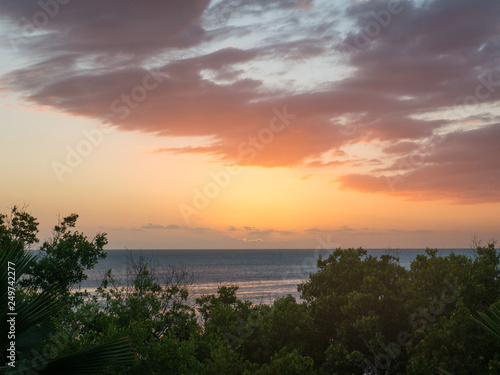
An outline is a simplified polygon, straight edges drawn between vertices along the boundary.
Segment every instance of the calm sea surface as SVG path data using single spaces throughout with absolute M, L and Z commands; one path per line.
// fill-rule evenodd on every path
M 108 250 L 106 259 L 100 261 L 94 269 L 87 272 L 88 278 L 80 287 L 84 289 L 93 290 L 99 285 L 105 272 L 111 268 L 115 279 L 123 284 L 126 280 L 127 254 L 131 254 L 136 259 L 140 256 L 153 262 L 159 273 L 171 266 L 182 266 L 194 275 L 194 281 L 190 293 L 192 298 L 205 294 L 215 293 L 219 285 L 239 285 L 238 298 L 250 300 L 255 303 L 270 303 L 278 297 L 288 294 L 298 297 L 297 285 L 308 278 L 309 273 L 316 271 L 316 262 L 319 255 L 326 256 L 330 252 L 326 250 L 149 250 L 128 251 L 124 250 Z M 424 249 L 404 249 L 398 251 L 397 255 L 400 259 L 400 264 L 408 268 L 417 255 L 426 253 Z M 439 251 L 439 255 L 445 256 L 453 252 L 464 255 L 472 256 L 471 249 L 445 249 Z M 388 250 L 368 249 L 368 254 L 375 256 L 386 254 Z

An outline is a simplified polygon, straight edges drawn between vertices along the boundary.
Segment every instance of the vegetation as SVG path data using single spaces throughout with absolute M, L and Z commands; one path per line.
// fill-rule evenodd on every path
M 98 361 L 99 369 L 64 368 L 60 373 L 129 374 L 371 374 L 500 374 L 500 256 L 493 243 L 477 247 L 471 257 L 457 255 L 439 256 L 437 250 L 428 250 L 413 261 L 409 269 L 402 267 L 396 254 L 372 257 L 364 249 L 337 249 L 327 258 L 318 260 L 317 269 L 299 288 L 301 300 L 288 295 L 276 300 L 272 305 L 254 304 L 238 299 L 236 286 L 221 286 L 216 294 L 203 296 L 194 302 L 189 299 L 190 274 L 177 267 L 161 271 L 144 259 L 129 258 L 129 278 L 125 285 L 118 285 L 110 270 L 95 295 L 71 294 L 71 287 L 85 279 L 85 272 L 105 256 L 106 234 L 98 234 L 91 240 L 74 230 L 77 214 L 65 218 L 55 227 L 52 239 L 42 244 L 42 256 L 35 260 L 22 249 L 37 243 L 37 221 L 23 210 L 15 208 L 9 218 L 0 214 L 0 237 L 3 262 L 11 258 L 26 276 L 21 280 L 16 297 L 19 318 L 27 321 L 17 327 L 28 334 L 17 336 L 18 357 L 22 362 L 32 359 L 31 349 L 44 347 L 47 353 L 56 353 L 51 364 L 63 368 L 66 360 L 86 359 L 90 354 Z M 137 355 L 133 362 L 123 336 L 127 338 Z M 6 332 L 2 332 L 2 353 L 7 353 Z M 7 370 L 8 359 L 2 354 L 2 370 Z
M 66 351 L 67 339 L 58 332 L 59 328 L 54 317 L 64 310 L 63 299 L 54 291 L 47 288 L 40 292 L 17 291 L 15 285 L 24 274 L 36 264 L 35 257 L 20 250 L 17 245 L 1 248 L 0 257 L 0 266 L 2 270 L 0 277 L 2 288 L 0 296 L 0 309 L 7 324 L 2 324 L 0 331 L 0 345 L 2 352 L 2 360 L 0 364 L 0 373 L 15 374 L 88 374 L 96 373 L 114 363 L 132 364 L 135 360 L 135 356 L 126 338 L 111 340 L 101 345 L 96 345 L 77 351 Z

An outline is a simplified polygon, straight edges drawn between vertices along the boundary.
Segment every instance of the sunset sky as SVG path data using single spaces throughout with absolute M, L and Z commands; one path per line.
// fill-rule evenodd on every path
M 98 232 L 108 232 L 108 249 L 261 248 L 314 248 L 320 246 L 382 248 L 467 248 L 474 233 L 484 240 L 500 237 L 500 1 L 496 0 L 365 0 L 181 0 L 40 0 L 0 0 L 0 174 L 0 212 L 7 212 L 12 205 L 25 205 L 40 220 L 41 238 L 47 238 L 59 215 L 80 214 L 78 229 L 91 236 Z

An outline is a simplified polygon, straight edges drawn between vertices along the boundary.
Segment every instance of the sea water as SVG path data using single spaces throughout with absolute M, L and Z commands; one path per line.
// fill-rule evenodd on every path
M 95 268 L 86 272 L 88 279 L 77 287 L 91 291 L 100 285 L 106 271 L 111 269 L 114 277 L 118 284 L 125 285 L 127 281 L 127 260 L 130 256 L 136 260 L 141 257 L 152 263 L 158 275 L 168 272 L 169 268 L 174 267 L 183 269 L 193 276 L 190 291 L 191 300 L 202 295 L 216 293 L 218 287 L 234 285 L 239 287 L 237 295 L 240 299 L 248 300 L 254 303 L 269 303 L 282 296 L 290 294 L 298 299 L 297 285 L 306 281 L 310 273 L 317 271 L 316 264 L 319 256 L 326 257 L 333 250 L 314 250 L 310 249 L 294 250 L 271 250 L 134 250 L 106 250 L 107 257 L 99 262 Z M 401 265 L 408 268 L 417 255 L 426 253 L 424 249 L 403 249 L 391 253 L 399 257 Z M 453 252 L 460 255 L 473 256 L 473 252 L 469 249 L 442 249 L 437 254 L 441 256 L 446 256 Z M 367 250 L 369 255 L 378 256 L 388 253 L 388 250 L 376 249 Z

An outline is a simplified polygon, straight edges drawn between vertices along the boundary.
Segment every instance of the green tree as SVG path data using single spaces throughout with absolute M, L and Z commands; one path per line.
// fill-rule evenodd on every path
M 478 313 L 478 317 L 475 317 L 474 320 L 477 323 L 482 327 L 488 332 L 493 335 L 498 339 L 500 339 L 500 299 L 495 304 L 491 305 L 486 311 L 480 312 Z
M 454 374 L 495 374 L 499 372 L 500 347 L 498 341 L 488 335 L 471 320 L 472 315 L 500 299 L 500 257 L 492 242 L 484 247 L 478 246 L 470 257 L 451 254 L 445 257 L 439 256 L 437 250 L 427 250 L 425 255 L 418 256 L 411 264 L 410 277 L 412 281 L 408 290 L 408 305 L 411 312 L 410 318 L 414 343 L 408 348 L 409 358 L 407 366 L 407 374 L 426 374 L 440 368 Z
M 421 375 L 433 373 L 440 368 L 455 374 L 498 374 L 498 362 L 500 350 L 500 343 L 495 339 L 485 334 L 471 319 L 472 314 L 460 298 L 450 316 L 441 316 L 437 322 L 431 325 L 420 334 L 418 342 L 409 348 L 411 355 L 408 362 L 407 375 Z
M 0 213 L 0 246 L 5 249 L 8 248 L 14 248 L 18 250 L 21 250 L 34 244 L 40 242 L 37 238 L 38 228 L 39 224 L 33 216 L 27 212 L 25 207 L 21 208 L 18 206 L 12 206 L 9 216 Z
M 301 354 L 308 350 L 308 344 L 311 340 L 310 333 L 313 327 L 311 317 L 307 312 L 305 304 L 296 302 L 295 297 L 288 295 L 283 297 L 276 299 L 271 306 L 265 304 L 253 306 L 250 314 L 248 324 L 252 329 L 250 335 L 243 340 L 241 347 L 241 351 L 245 359 L 258 364 L 266 363 L 281 350 L 285 347 L 291 348 Z
M 381 368 L 388 373 L 396 371 L 404 365 L 406 356 L 403 347 L 390 343 L 398 343 L 398 333 L 409 330 L 408 316 L 405 306 L 407 280 L 407 270 L 398 264 L 398 258 L 391 255 L 384 255 L 378 258 L 368 255 L 365 249 L 337 249 L 327 259 L 318 259 L 318 272 L 310 274 L 307 283 L 299 285 L 301 296 L 306 302 L 308 312 L 313 320 L 312 334 L 308 344 L 309 354 L 317 364 L 322 364 L 322 372 L 326 374 L 337 373 L 362 374 L 370 369 Z
M 203 355 L 200 359 L 209 370 L 207 374 L 225 373 L 230 374 L 240 374 L 246 369 L 251 368 L 251 362 L 258 354 L 249 349 L 254 341 L 257 334 L 262 311 L 259 307 L 254 307 L 251 302 L 238 299 L 236 294 L 238 286 L 220 286 L 216 295 L 208 295 L 197 298 L 196 302 L 202 318 L 203 330 L 202 340 L 205 344 Z
M 9 315 L 8 318 L 13 322 L 14 330 L 10 330 L 11 323 L 1 325 L 0 348 L 3 354 L 0 358 L 0 373 L 13 374 L 24 374 L 28 373 L 45 374 L 83 374 L 94 373 L 112 364 L 133 362 L 135 357 L 126 339 L 118 339 L 99 346 L 94 346 L 81 351 L 72 352 L 61 356 L 61 348 L 67 345 L 51 335 L 53 326 L 52 322 L 53 316 L 63 308 L 63 301 L 49 290 L 44 291 L 29 298 L 23 298 L 20 291 L 16 291 L 16 283 L 34 263 L 36 259 L 31 255 L 27 254 L 15 247 L 0 247 L 0 266 L 2 271 L 0 275 L 1 290 L 0 299 L 0 309 L 2 317 L 7 317 L 7 313 L 15 310 L 16 316 Z
M 427 249 L 425 255 L 418 255 L 411 265 L 409 276 L 411 280 L 408 291 L 410 295 L 408 301 L 408 308 L 413 311 L 417 311 L 423 308 L 430 310 L 428 313 L 435 315 L 449 315 L 454 308 L 454 303 L 446 303 L 446 301 L 456 302 L 457 296 L 461 297 L 466 307 L 473 311 L 481 310 L 493 303 L 500 297 L 500 256 L 492 243 L 484 247 L 479 247 L 471 252 L 471 256 L 451 254 L 445 257 L 439 255 L 437 250 Z M 421 315 L 426 315 L 423 311 Z
M 188 271 L 180 267 L 173 267 L 161 270 L 140 255 L 137 259 L 129 255 L 127 268 L 130 278 L 126 285 L 120 286 L 113 278 L 111 272 L 108 273 L 96 295 L 84 302 L 80 302 L 69 314 L 59 328 L 61 334 L 72 333 L 70 350 L 80 350 L 92 344 L 125 336 L 129 337 L 140 358 L 135 364 L 118 367 L 113 370 L 108 370 L 106 374 L 173 374 L 184 374 L 199 373 L 201 365 L 196 356 L 197 340 L 200 328 L 197 322 L 194 309 L 187 304 L 188 291 L 192 278 Z
M 42 244 L 41 251 L 41 255 L 36 263 L 32 267 L 29 273 L 31 277 L 23 283 L 27 285 L 43 289 L 52 288 L 57 290 L 61 294 L 68 295 L 71 289 L 76 285 L 87 279 L 85 271 L 94 267 L 100 259 L 104 259 L 107 255 L 103 249 L 107 242 L 106 233 L 98 233 L 91 241 L 84 234 L 72 229 L 75 227 L 78 216 L 77 214 L 72 214 L 62 219 L 54 228 L 52 238 Z
M 251 334 L 252 328 L 247 325 L 252 305 L 250 301 L 241 301 L 236 297 L 237 286 L 223 286 L 218 288 L 217 295 L 207 295 L 196 299 L 198 310 L 203 319 L 204 327 L 204 331 L 206 335 L 215 334 L 225 340 L 234 348 L 240 347 L 244 340 Z
M 260 369 L 251 372 L 247 370 L 244 374 L 247 375 L 253 374 L 258 375 L 311 375 L 316 374 L 314 367 L 314 360 L 310 357 L 301 355 L 296 349 L 290 351 L 285 347 L 273 356 L 268 364 L 264 364 Z

